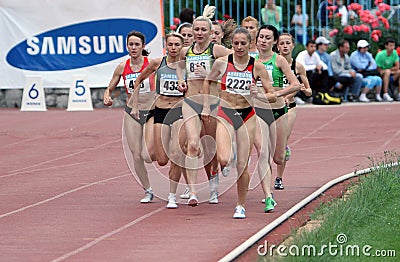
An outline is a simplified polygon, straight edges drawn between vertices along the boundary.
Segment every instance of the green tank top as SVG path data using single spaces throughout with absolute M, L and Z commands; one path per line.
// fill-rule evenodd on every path
M 275 52 L 268 61 L 262 62 L 267 70 L 269 74 L 269 76 L 272 81 L 272 86 L 275 87 L 283 88 L 284 79 L 284 75 L 280 68 L 276 65 L 276 59 L 277 55 Z M 256 58 L 257 61 L 259 59 L 259 55 L 257 55 Z

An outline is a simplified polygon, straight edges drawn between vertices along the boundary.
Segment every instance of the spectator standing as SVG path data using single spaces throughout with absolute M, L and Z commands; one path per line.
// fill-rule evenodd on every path
M 300 63 L 304 66 L 308 80 L 313 91 L 314 96 L 317 92 L 321 92 L 325 93 L 329 91 L 329 87 L 328 83 L 329 79 L 328 74 L 328 66 L 321 60 L 319 56 L 316 52 L 316 44 L 314 40 L 308 40 L 306 46 L 306 50 L 301 51 L 296 58 L 296 61 Z M 303 94 L 299 92 L 298 96 L 303 96 Z M 302 97 L 303 100 L 307 99 Z
M 385 41 L 385 49 L 378 53 L 375 58 L 378 67 L 378 71 L 379 71 L 383 81 L 383 99 L 390 102 L 394 100 L 388 93 L 389 83 L 391 78 L 396 82 L 398 87 L 400 91 L 400 80 L 399 57 L 397 53 L 398 52 L 394 52 L 395 44 L 395 40 L 390 38 Z M 400 92 L 399 92 L 396 100 L 400 101 Z
M 346 5 L 343 4 L 343 0 L 336 0 L 336 3 L 338 7 L 336 11 L 337 13 L 341 14 L 341 25 L 344 26 L 348 24 L 349 13 L 347 8 Z
M 306 13 L 303 20 L 303 16 L 301 7 L 301 5 L 296 5 L 296 11 L 292 18 L 291 24 L 295 26 L 295 31 L 296 41 L 299 43 L 303 43 L 303 36 L 305 33 L 305 42 L 307 42 L 307 32 L 304 32 L 303 29 L 303 21 L 304 21 L 306 28 L 308 25 L 308 16 Z
M 264 8 L 261 8 L 261 15 L 263 24 L 268 24 L 273 26 L 279 30 L 277 31 L 280 31 L 280 27 L 282 20 L 282 10 L 280 6 L 276 6 L 275 1 L 276 0 L 267 0 L 267 2 Z
M 338 49 L 337 49 L 330 53 L 333 73 L 334 73 L 334 77 L 337 82 L 344 83 L 348 83 L 351 88 L 351 94 L 348 87 L 344 91 L 344 97 L 343 101 L 352 101 L 359 96 L 360 91 L 363 77 L 362 74 L 358 73 L 351 68 L 350 59 L 348 53 L 350 49 L 349 41 L 345 40 L 341 40 L 338 45 Z
M 180 13 L 179 15 L 180 23 L 188 23 L 193 24 L 194 19 L 195 17 L 195 13 L 193 9 L 189 8 L 183 8 Z
M 359 99 L 360 102 L 370 102 L 366 95 L 371 89 L 375 88 L 376 93 L 375 96 L 375 100 L 379 102 L 383 101 L 380 94 L 382 86 L 382 80 L 377 70 L 377 66 L 375 61 L 372 55 L 368 50 L 369 44 L 366 40 L 359 40 L 357 44 L 357 49 L 350 56 L 350 63 L 353 69 L 357 72 L 363 74 L 362 90 Z
M 329 12 L 327 8 L 327 7 L 332 5 L 332 0 L 322 0 L 318 8 L 317 14 L 317 18 L 320 22 L 320 26 L 323 27 L 322 30 L 322 35 L 325 36 L 326 36 L 326 31 L 324 27 L 326 27 L 328 24 L 328 16 Z

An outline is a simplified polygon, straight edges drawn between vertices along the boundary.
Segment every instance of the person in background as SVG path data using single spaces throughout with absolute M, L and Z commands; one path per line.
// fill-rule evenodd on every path
M 375 88 L 375 100 L 379 102 L 383 101 L 380 94 L 382 86 L 382 80 L 377 70 L 377 66 L 375 61 L 372 55 L 368 50 L 369 44 L 366 40 L 359 40 L 357 44 L 357 49 L 350 56 L 350 63 L 353 69 L 357 72 L 363 74 L 362 90 L 359 99 L 360 102 L 370 102 L 366 95 L 371 89 Z
M 319 56 L 322 61 L 327 65 L 328 69 L 328 76 L 329 78 L 328 85 L 330 88 L 334 86 L 334 77 L 332 69 L 331 58 L 327 51 L 329 47 L 330 41 L 324 37 L 322 36 L 320 36 L 315 40 L 316 44 L 316 52 Z
M 180 23 L 187 23 L 192 24 L 194 20 L 195 16 L 195 13 L 193 9 L 189 8 L 183 8 L 180 13 L 179 15 Z
M 291 24 L 295 26 L 295 34 L 297 43 L 303 43 L 303 36 L 305 33 L 305 40 L 307 43 L 307 32 L 303 32 L 303 16 L 301 6 L 299 3 L 297 6 L 296 4 L 296 11 L 292 18 L 291 23 Z M 309 15 L 305 14 L 304 23 L 305 21 L 305 27 L 309 26 L 308 25 L 308 16 Z
M 336 0 L 336 3 L 338 7 L 336 10 L 337 13 L 341 14 L 341 24 L 342 26 L 346 26 L 348 23 L 349 13 L 347 8 L 346 5 L 343 4 L 343 0 Z
M 301 51 L 296 57 L 296 61 L 302 64 L 306 71 L 307 78 L 313 91 L 313 96 L 319 92 L 325 93 L 329 92 L 329 85 L 328 66 L 321 60 L 319 56 L 316 52 L 316 45 L 314 40 L 308 40 L 306 46 L 306 50 Z
M 322 28 L 322 35 L 325 36 L 327 35 L 326 28 L 325 28 L 328 24 L 328 18 L 329 12 L 327 8 L 327 7 L 332 5 L 332 0 L 322 0 L 318 8 L 317 14 L 317 18 L 319 21 Z
M 180 24 L 177 30 L 177 32 L 181 34 L 182 35 L 184 40 L 183 45 L 183 47 L 188 47 L 192 45 L 194 41 L 194 36 L 192 28 L 193 25 L 191 23 L 185 22 L 181 24 Z M 185 189 L 184 191 L 180 196 L 181 199 L 189 199 L 190 195 L 190 189 L 187 185 Z M 188 181 L 186 172 L 184 169 L 183 175 L 186 182 L 186 184 L 188 184 Z
M 341 40 L 338 44 L 338 48 L 330 53 L 333 73 L 336 81 L 341 83 L 348 82 L 351 89 L 351 93 L 349 92 L 349 88 L 345 88 L 343 96 L 343 101 L 353 101 L 357 99 L 360 93 L 363 78 L 362 74 L 358 73 L 354 70 L 352 68 L 350 63 L 350 59 L 348 53 L 350 49 L 349 41 L 345 40 Z
M 275 1 L 276 0 L 267 0 L 267 2 L 264 7 L 265 8 L 261 8 L 261 15 L 262 21 L 264 25 L 267 24 L 272 25 L 280 31 L 280 27 L 282 20 L 282 10 L 280 6 L 276 6 Z
M 398 53 L 394 51 L 395 45 L 396 44 L 394 39 L 389 38 L 385 42 L 385 49 L 378 53 L 375 58 L 378 67 L 378 71 L 379 71 L 383 81 L 383 98 L 385 101 L 392 102 L 393 98 L 388 94 L 388 90 L 391 77 L 395 83 L 396 82 L 399 89 L 399 93 L 396 100 L 400 101 L 400 79 L 399 58 Z
M 241 26 L 245 28 L 250 32 L 251 38 L 250 52 L 250 56 L 255 57 L 258 53 L 257 47 L 256 44 L 256 37 L 259 25 L 258 20 L 251 16 L 247 16 L 249 17 L 244 18 L 241 23 Z
M 232 37 L 232 34 L 234 30 L 237 26 L 235 21 L 233 19 L 229 19 L 223 23 L 222 24 L 216 21 L 212 21 L 213 28 L 211 36 L 211 42 L 224 46 L 228 49 L 231 49 L 232 45 L 231 41 Z
M 194 41 L 194 36 L 192 28 L 192 24 L 190 23 L 184 22 L 186 23 L 183 23 L 178 27 L 177 32 L 181 34 L 183 36 L 184 40 L 183 47 L 188 47 L 192 45 Z

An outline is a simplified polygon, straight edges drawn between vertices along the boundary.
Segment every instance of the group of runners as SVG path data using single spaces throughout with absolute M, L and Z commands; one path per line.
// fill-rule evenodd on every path
M 206 5 L 203 15 L 194 19 L 193 24 L 184 23 L 176 31 L 165 36 L 167 56 L 149 59 L 145 46 L 145 36 L 136 30 L 129 33 L 127 39 L 127 47 L 130 58 L 118 65 L 104 94 L 104 104 L 108 106 L 112 105 L 111 93 L 115 90 L 122 76 L 128 97 L 125 109 L 124 130 L 129 147 L 133 157 L 134 169 L 145 191 L 145 197 L 139 201 L 146 204 L 152 201 L 154 194 L 150 184 L 145 163 L 156 161 L 161 166 L 169 164 L 169 191 L 167 207 L 173 209 L 178 207 L 177 196 L 177 188 L 182 175 L 188 187 L 179 198 L 188 199 L 188 206 L 197 206 L 199 202 L 196 192 L 197 177 L 200 168 L 204 168 L 209 182 L 210 192 L 209 203 L 218 204 L 219 173 L 226 176 L 234 165 L 237 171 L 237 193 L 238 197 L 233 218 L 245 218 L 245 206 L 250 177 L 248 167 L 252 148 L 256 149 L 258 158 L 257 169 L 264 194 L 265 212 L 273 210 L 276 204 L 271 192 L 272 171 L 270 158 L 277 166 L 277 176 L 273 187 L 278 190 L 284 189 L 282 179 L 286 162 L 290 156 L 290 150 L 287 144 L 296 116 L 296 105 L 293 98 L 300 89 L 307 95 L 311 95 L 311 89 L 308 83 L 304 67 L 291 58 L 295 42 L 290 34 L 279 34 L 275 27 L 268 25 L 259 26 L 257 20 L 252 17 L 246 17 L 239 27 L 231 20 L 222 25 L 211 21 L 216 7 Z M 211 137 L 215 144 L 204 143 L 203 136 Z M 198 164 L 201 157 L 204 161 L 202 165 Z

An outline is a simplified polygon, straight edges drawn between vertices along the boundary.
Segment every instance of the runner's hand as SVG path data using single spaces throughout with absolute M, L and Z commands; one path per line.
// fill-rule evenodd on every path
M 107 106 L 112 106 L 113 102 L 112 98 L 108 95 L 104 95 L 103 102 L 104 105 Z
M 182 80 L 179 80 L 178 83 L 178 90 L 181 92 L 186 92 L 187 90 L 187 85 L 186 81 Z

